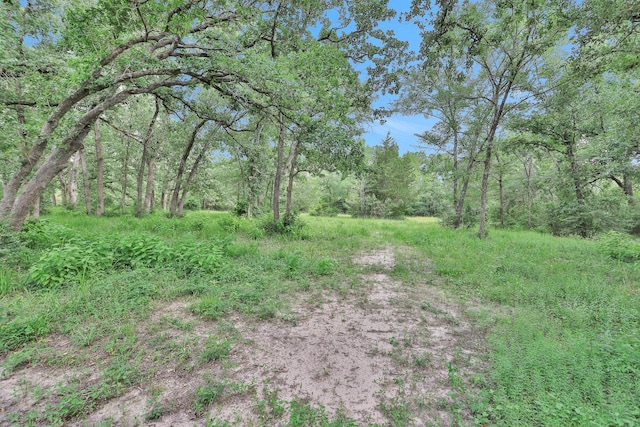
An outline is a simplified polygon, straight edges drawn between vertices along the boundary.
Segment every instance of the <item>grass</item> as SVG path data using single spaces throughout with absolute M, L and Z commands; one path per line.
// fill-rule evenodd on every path
M 60 384 L 55 405 L 32 410 L 23 417 L 42 423 L 80 418 L 91 408 L 153 377 L 143 360 L 178 360 L 186 370 L 204 364 L 225 364 L 238 337 L 222 329 L 198 341 L 179 340 L 169 333 L 192 334 L 196 323 L 166 315 L 155 323 L 157 339 L 144 342 L 139 329 L 152 315 L 155 307 L 180 298 L 188 301 L 188 309 L 198 318 L 218 321 L 222 326 L 231 312 L 252 318 L 289 320 L 288 303 L 301 295 L 311 298 L 323 288 L 343 293 L 359 288 L 358 273 L 350 262 L 352 254 L 389 245 L 409 246 L 414 254 L 398 261 L 394 275 L 407 284 L 430 280 L 473 306 L 477 302 L 492 309 L 472 311 L 470 320 L 482 326 L 487 334 L 485 359 L 489 368 L 472 381 L 476 386 L 472 397 L 464 369 L 450 364 L 450 380 L 457 390 L 452 419 L 465 412 L 474 423 L 516 426 L 640 425 L 640 264 L 611 259 L 599 242 L 574 238 L 558 238 L 531 232 L 492 230 L 487 240 L 479 241 L 473 231 L 443 229 L 432 219 L 397 221 L 305 217 L 304 233 L 294 238 L 256 232 L 258 221 L 229 219 L 228 214 L 195 212 L 177 220 L 157 214 L 144 218 L 97 218 L 57 210 L 44 218 L 48 233 L 32 232 L 10 264 L 0 261 L 0 351 L 4 356 L 5 374 L 33 362 L 77 365 L 94 359 L 96 348 L 102 364 L 100 382 Z M 51 286 L 40 286 L 30 271 L 43 254 L 60 244 L 80 245 L 139 235 L 150 237 L 136 250 L 190 248 L 194 261 L 147 263 L 103 263 L 87 259 L 74 271 L 63 270 L 62 279 Z M 357 425 L 343 414 L 331 419 L 321 407 L 301 402 L 281 402 L 270 393 L 259 406 L 265 426 L 286 413 L 289 425 Z M 218 380 L 194 390 L 194 410 L 200 412 L 229 393 L 228 383 Z M 381 406 L 392 425 L 410 425 L 412 406 L 399 396 Z M 50 350 L 60 336 L 86 351 L 61 357 Z M 410 360 L 416 368 L 427 369 L 437 357 L 425 352 Z M 147 416 L 151 421 L 168 409 L 150 400 Z M 425 300 L 421 310 L 448 318 L 447 314 Z M 437 278 L 424 278 L 426 261 Z M 199 255 L 210 248 L 214 254 L 210 260 Z M 209 425 L 227 425 L 225 420 L 211 420 Z M 201 269 L 185 269 L 185 264 L 203 265 Z M 145 261 L 146 251 L 135 258 Z M 191 242 L 203 246 L 183 246 Z

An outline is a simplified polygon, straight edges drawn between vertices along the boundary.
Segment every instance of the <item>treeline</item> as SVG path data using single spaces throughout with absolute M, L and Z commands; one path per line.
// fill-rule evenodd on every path
M 104 0 L 93 3 L 33 0 L 26 3 L 3 2 L 0 102 L 0 177 L 3 189 L 0 216 L 16 230 L 47 205 L 62 205 L 96 215 L 133 213 L 139 217 L 160 208 L 177 217 L 187 208 L 229 209 L 250 217 L 270 213 L 276 227 L 303 210 L 318 215 L 345 214 L 393 218 L 414 215 L 440 216 L 451 227 L 477 226 L 481 238 L 489 226 L 534 228 L 558 234 L 589 236 L 605 230 L 639 231 L 640 217 L 633 190 L 638 180 L 640 144 L 639 121 L 640 5 L 624 0 L 506 2 L 495 0 L 471 2 L 413 0 L 409 10 L 399 15 L 384 1 L 227 2 L 216 6 L 198 2 L 135 2 Z M 366 122 L 392 114 L 422 114 L 436 123 L 419 135 L 425 151 L 401 154 L 390 135 L 375 148 L 366 148 L 360 136 Z M 397 18 L 423 28 L 420 50 L 413 52 L 380 23 Z M 379 92 L 397 93 L 397 100 L 386 110 L 373 111 L 370 100 Z

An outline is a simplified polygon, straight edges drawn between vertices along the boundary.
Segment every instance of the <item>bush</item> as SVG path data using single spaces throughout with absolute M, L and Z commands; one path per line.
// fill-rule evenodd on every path
M 44 252 L 36 262 L 31 267 L 29 271 L 29 276 L 39 287 L 46 288 L 56 288 L 68 282 L 84 276 L 88 273 L 105 268 L 111 264 L 111 251 L 107 248 L 95 243 L 79 242 L 58 246 Z
M 55 245 L 63 243 L 74 239 L 74 234 L 70 229 L 59 224 L 51 223 L 45 219 L 40 219 L 36 220 L 30 220 L 25 222 L 18 236 L 26 246 L 32 249 L 45 249 Z
M 237 217 L 246 216 L 248 212 L 248 201 L 246 200 L 240 200 L 238 201 L 237 201 L 234 207 L 233 212 Z
M 229 233 L 233 233 L 237 232 L 240 228 L 242 222 L 240 218 L 231 214 L 226 214 L 221 216 L 218 222 L 222 230 Z
M 477 225 L 479 221 L 479 210 L 475 209 L 468 205 L 465 205 L 461 216 L 461 220 L 460 227 L 467 228 L 471 228 Z M 455 224 L 456 216 L 454 211 L 449 211 L 442 215 L 441 220 L 442 225 L 449 227 L 453 227 Z
M 201 242 L 187 242 L 176 246 L 173 250 L 173 263 L 186 273 L 199 272 L 211 273 L 221 266 L 222 262 L 222 258 L 223 252 L 222 248 Z
M 120 238 L 114 246 L 114 265 L 121 267 L 131 267 L 152 266 L 160 264 L 169 258 L 171 252 L 168 246 L 160 238 L 143 234 L 131 234 L 125 237 Z
M 273 215 L 270 215 L 263 217 L 260 227 L 263 229 L 266 235 L 272 235 L 279 234 L 288 235 L 301 238 L 305 237 L 304 233 L 304 229 L 306 225 L 299 217 L 296 213 L 292 213 L 283 217 L 278 222 L 274 221 Z
M 630 236 L 620 232 L 610 231 L 603 236 L 600 241 L 602 250 L 609 256 L 614 259 L 627 262 L 640 261 L 640 241 Z

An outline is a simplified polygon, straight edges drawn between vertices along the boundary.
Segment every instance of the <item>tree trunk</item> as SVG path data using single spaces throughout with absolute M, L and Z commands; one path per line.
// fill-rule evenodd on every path
M 28 182 L 22 187 L 22 191 L 16 199 L 11 212 L 11 223 L 15 231 L 20 230 L 30 210 L 43 193 L 51 181 L 63 170 L 68 166 L 68 161 L 75 152 L 82 148 L 82 142 L 90 130 L 90 124 L 74 137 L 74 139 L 65 144 L 55 148 L 47 159 Z
M 39 198 L 37 198 L 34 203 L 32 211 L 32 218 L 34 219 L 38 219 L 40 216 L 40 209 L 41 199 Z
M 58 173 L 58 178 L 61 190 L 61 200 L 62 206 L 66 206 L 67 204 L 67 186 L 66 182 L 62 173 Z
M 632 181 L 627 173 L 623 173 L 623 190 L 625 194 L 628 198 L 628 203 L 631 205 L 635 205 L 635 201 L 633 189 L 633 185 Z
M 566 154 L 568 158 L 570 165 L 571 176 L 573 181 L 575 194 L 578 204 L 583 205 L 585 204 L 585 199 L 584 194 L 582 191 L 582 183 L 581 183 L 579 167 L 575 154 L 575 145 L 574 138 L 569 138 L 568 134 L 565 132 L 563 136 L 564 143 L 566 148 Z
M 155 107 L 154 112 L 142 142 L 143 146 L 143 151 L 140 165 L 137 180 L 137 196 L 136 217 L 140 218 L 142 216 L 143 208 L 143 185 L 145 168 L 148 162 L 149 162 L 150 152 L 151 137 L 160 111 L 159 102 L 157 98 L 155 98 Z M 144 196 L 144 203 L 146 207 L 146 196 L 149 191 L 149 185 L 147 182 L 147 187 Z
M 154 155 L 149 158 L 148 173 L 147 179 L 144 205 L 145 213 L 148 215 L 153 207 L 153 202 L 154 198 L 153 195 L 153 191 L 155 175 L 155 163 L 156 157 Z
M 166 211 L 168 207 L 168 197 L 167 190 L 165 189 L 163 189 L 161 193 L 161 200 L 160 198 L 161 209 L 164 211 Z
M 533 198 L 532 191 L 531 181 L 533 173 L 533 161 L 530 156 L 524 163 L 524 169 L 527 182 L 527 200 L 528 228 L 531 229 L 533 228 L 532 215 L 532 202 Z
M 186 182 L 183 187 L 182 191 L 182 195 L 179 203 L 178 210 L 178 216 L 182 216 L 183 212 L 184 204 L 186 200 L 187 193 L 189 189 L 201 161 L 208 150 L 210 145 L 210 141 L 207 141 L 196 159 L 193 164 L 190 171 Z
M 172 194 L 170 206 L 170 215 L 175 217 L 178 213 L 179 207 L 179 200 L 181 188 L 181 183 L 184 172 L 186 168 L 186 163 L 191 152 L 199 131 L 208 121 L 208 119 L 204 119 L 200 121 L 191 134 L 190 138 L 183 152 L 176 176 L 175 185 Z
M 143 210 L 143 188 L 145 171 L 146 161 L 147 163 L 148 150 L 146 142 L 144 142 L 142 156 L 138 170 L 137 180 L 136 181 L 137 185 L 136 188 L 137 192 L 136 207 L 136 217 L 141 219 Z
M 502 171 L 501 171 L 498 178 L 499 186 L 499 215 L 500 225 L 503 229 L 505 227 L 504 218 L 505 213 L 504 202 L 504 191 Z
M 89 183 L 89 179 L 87 171 L 86 159 L 83 153 L 84 150 L 79 150 L 78 154 L 80 161 L 81 168 L 83 179 L 83 192 L 85 204 L 86 212 L 89 216 L 92 210 Z
M 75 207 L 77 203 L 78 190 L 77 187 L 77 179 L 79 163 L 79 157 L 78 153 L 74 153 L 71 158 L 71 166 L 68 170 L 68 186 L 67 184 L 69 204 L 73 207 Z
M 123 162 L 123 168 L 121 190 L 121 214 L 124 215 L 126 210 L 127 181 L 128 163 L 129 157 L 130 141 L 129 137 L 126 140 L 125 152 L 125 156 Z
M 289 172 L 288 177 L 288 183 L 286 191 L 286 197 L 285 218 L 289 218 L 291 214 L 292 202 L 292 193 L 293 189 L 294 179 L 297 173 L 296 171 L 296 167 L 299 148 L 299 143 L 294 141 L 292 144 L 287 162 L 287 168 Z
M 277 158 L 273 189 L 273 199 L 272 206 L 274 218 L 274 224 L 277 225 L 280 220 L 280 195 L 284 153 L 285 133 L 285 128 L 282 113 L 279 117 L 280 124 L 277 151 Z
M 457 214 L 458 189 L 459 180 L 458 173 L 458 134 L 457 130 L 454 131 L 453 160 L 453 204 L 454 210 Z
M 462 214 L 467 191 L 470 180 L 471 174 L 472 169 L 475 163 L 475 159 L 474 156 L 471 156 L 466 166 L 465 175 L 460 192 L 459 198 L 456 202 L 455 207 L 455 216 L 453 225 L 454 229 L 458 229 L 462 224 Z
M 486 235 L 486 202 L 491 164 L 492 150 L 492 143 L 489 143 L 486 152 L 486 157 L 484 163 L 484 168 L 482 181 L 481 186 L 481 205 L 478 236 L 482 240 Z
M 102 216 L 104 212 L 104 161 L 102 151 L 101 140 L 101 136 L 99 126 L 99 121 L 96 121 L 94 125 L 95 144 L 96 150 L 97 176 L 97 199 L 96 216 Z

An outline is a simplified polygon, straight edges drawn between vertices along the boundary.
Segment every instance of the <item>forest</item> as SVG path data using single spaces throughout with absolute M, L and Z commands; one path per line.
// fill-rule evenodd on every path
M 639 426 L 640 422 L 640 206 L 634 191 L 640 180 L 640 3 L 632 0 L 408 0 L 402 3 L 383 0 L 0 0 L 0 425 L 313 426 Z M 424 124 L 411 148 L 391 132 L 372 144 L 366 130 L 402 116 L 420 117 Z M 402 26 L 416 29 L 419 41 L 403 39 Z
M 588 237 L 607 230 L 637 231 L 639 223 L 633 190 L 638 174 L 638 31 L 639 7 L 632 1 L 537 1 L 530 4 L 502 2 L 413 1 L 410 10 L 399 15 L 383 1 L 351 2 L 126 2 L 3 1 L 0 107 L 3 133 L 0 137 L 2 196 L 0 216 L 16 230 L 50 206 L 63 206 L 97 215 L 134 214 L 139 217 L 158 209 L 180 217 L 185 208 L 237 210 L 250 216 L 272 214 L 275 224 L 300 212 L 324 215 L 341 213 L 388 218 L 416 215 L 438 216 L 453 227 L 477 227 L 482 238 L 489 224 Z M 392 135 L 370 148 L 360 137 L 366 125 L 393 114 L 420 114 L 437 120 L 420 134 L 421 147 L 401 155 Z M 415 53 L 390 30 L 381 30 L 381 23 L 398 19 L 422 28 L 420 49 Z M 372 107 L 372 100 L 381 94 L 396 94 L 388 106 Z

